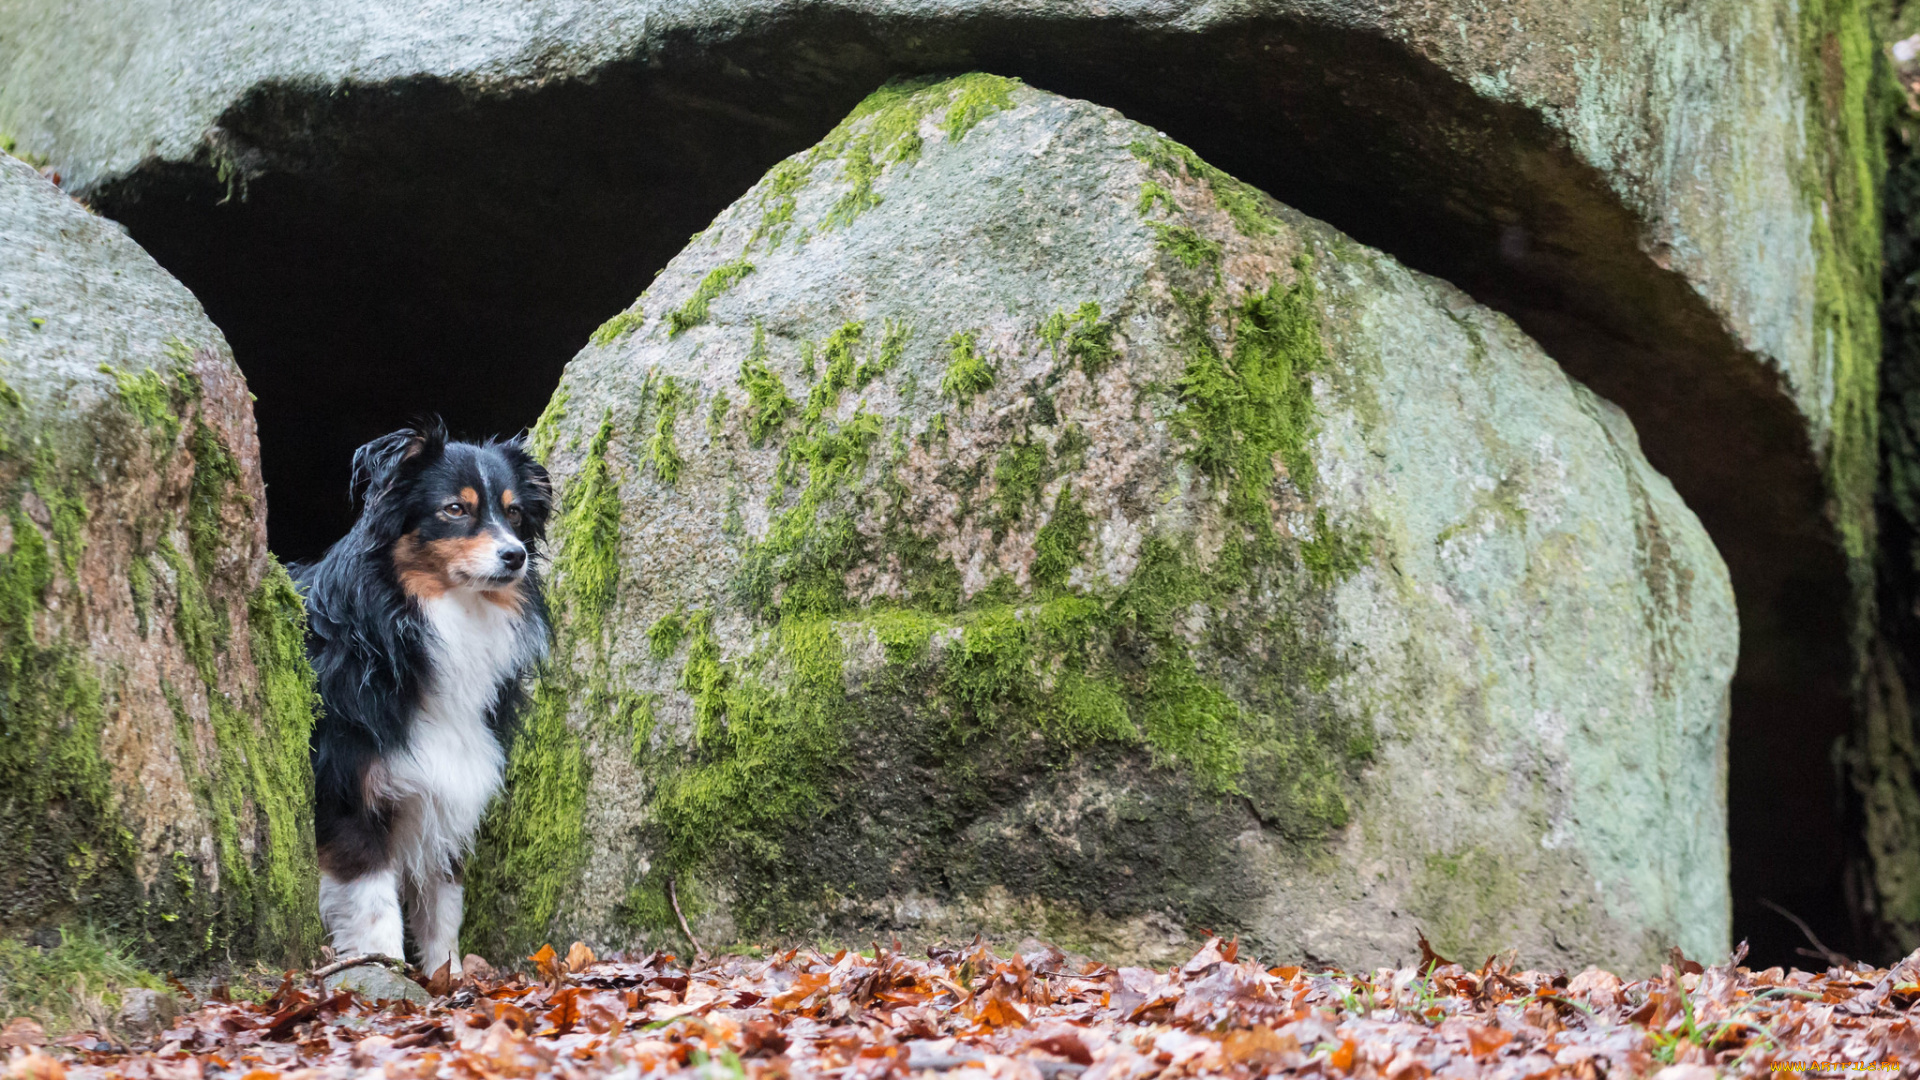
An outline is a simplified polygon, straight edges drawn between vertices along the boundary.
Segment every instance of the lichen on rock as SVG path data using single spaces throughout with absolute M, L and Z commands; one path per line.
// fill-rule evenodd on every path
M 669 265 L 638 304 L 651 311 L 704 305 L 699 321 L 652 323 L 575 358 L 540 430 L 566 510 L 554 529 L 553 591 L 562 645 L 537 691 L 540 739 L 517 750 L 507 800 L 488 828 L 505 867 L 471 892 L 483 951 L 573 934 L 612 944 L 677 935 L 673 898 L 705 938 L 1064 933 L 1111 957 L 1157 957 L 1188 928 L 1232 929 L 1259 948 L 1359 965 L 1388 960 L 1417 921 L 1463 952 L 1517 946 L 1534 962 L 1643 964 L 1673 943 L 1710 953 L 1727 939 L 1722 744 L 1736 632 L 1725 570 L 1694 518 L 1640 456 L 1626 420 L 1575 384 L 1508 322 L 1283 206 L 1116 113 L 987 75 L 885 87 L 819 144 L 776 167 Z M 579 838 L 568 859 L 533 858 L 560 835 Z

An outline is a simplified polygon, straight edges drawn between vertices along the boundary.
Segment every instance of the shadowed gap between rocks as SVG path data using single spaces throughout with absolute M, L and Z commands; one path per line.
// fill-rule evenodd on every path
M 1764 364 L 1742 352 L 1687 283 L 1639 250 L 1636 222 L 1597 175 L 1531 113 L 1490 103 L 1399 46 L 1353 33 L 1270 20 L 1201 35 L 1052 21 L 874 25 L 804 16 L 714 45 L 686 39 L 583 79 L 477 92 L 439 79 L 330 89 L 264 85 L 227 114 L 198 164 L 153 163 L 92 196 L 196 293 L 229 338 L 256 394 L 274 548 L 286 558 L 312 558 L 349 526 L 345 467 L 353 447 L 429 409 L 470 435 L 512 431 L 530 423 L 593 328 L 629 303 L 684 242 L 781 158 L 814 142 L 890 75 L 982 68 L 1113 107 L 1188 144 L 1218 166 L 1510 315 L 1572 373 L 1632 415 L 1646 453 L 1700 517 L 1728 562 L 1741 608 L 1742 656 L 1733 687 L 1730 801 L 1735 936 L 1751 938 L 1756 963 L 1794 962 L 1799 932 L 1759 903 L 1764 897 L 1797 912 L 1835 949 L 1861 949 L 1841 882 L 1848 835 L 1830 763 L 1832 745 L 1850 726 L 1845 567 L 1825 512 L 1822 482 L 1800 418 Z

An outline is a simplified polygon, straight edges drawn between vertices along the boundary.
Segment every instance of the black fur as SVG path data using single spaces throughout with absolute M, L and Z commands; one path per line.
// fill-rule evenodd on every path
M 551 507 L 550 478 L 519 441 L 452 442 L 437 419 L 375 439 L 354 454 L 350 496 L 362 509 L 354 528 L 317 562 L 291 567 L 309 616 L 308 646 L 324 707 L 311 739 L 316 791 L 316 838 L 324 866 L 337 877 L 348 880 L 386 862 L 390 812 L 365 798 L 366 771 L 382 756 L 406 747 L 410 722 L 429 678 L 428 628 L 416 599 L 404 589 L 395 564 L 395 547 L 409 534 L 430 539 L 505 526 L 525 544 L 530 559 L 518 584 L 524 611 L 547 634 L 547 611 L 535 566 Z M 501 681 L 488 722 L 496 737 L 506 744 L 522 701 L 520 673 Z M 491 493 L 465 521 L 444 521 L 443 507 L 466 487 Z M 514 521 L 496 501 L 503 485 L 511 485 L 519 515 Z

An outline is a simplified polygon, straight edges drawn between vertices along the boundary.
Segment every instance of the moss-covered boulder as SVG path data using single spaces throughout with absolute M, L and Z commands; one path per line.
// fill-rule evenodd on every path
M 1641 454 L 1627 419 L 1570 379 L 1510 322 L 1209 166 L 1181 145 L 1103 108 L 980 75 L 881 90 L 818 145 L 781 163 L 702 234 L 571 363 L 534 437 L 561 490 L 552 579 L 561 635 L 472 870 L 470 944 L 492 950 L 579 935 L 613 944 L 675 937 L 674 900 L 703 939 L 1042 934 L 1093 953 L 1160 958 L 1197 927 L 1232 933 L 1273 954 L 1367 965 L 1409 955 L 1417 928 L 1468 956 L 1515 946 L 1530 963 L 1652 965 L 1672 943 L 1708 955 L 1728 945 L 1724 724 L 1737 632 L 1727 573 L 1702 528 Z
M 299 599 L 264 545 L 264 497 L 249 393 L 221 335 L 190 294 L 112 223 L 92 215 L 18 160 L 0 154 L 0 483 L 0 935 L 80 922 L 110 933 L 151 961 L 181 967 L 237 955 L 296 957 L 314 944 L 310 774 L 306 750 L 314 699 Z

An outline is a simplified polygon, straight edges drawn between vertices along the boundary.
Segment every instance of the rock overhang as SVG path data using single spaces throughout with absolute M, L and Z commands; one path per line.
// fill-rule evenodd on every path
M 1819 908 L 1837 880 L 1837 820 L 1781 808 L 1770 792 L 1808 779 L 1794 762 L 1822 758 L 1851 715 L 1851 584 L 1862 561 L 1857 466 L 1865 327 L 1846 327 L 1847 296 L 1808 300 L 1847 252 L 1815 241 L 1828 219 L 1844 229 L 1864 214 L 1843 161 L 1814 118 L 1845 113 L 1822 89 L 1858 87 L 1857 27 L 1824 6 L 1529 4 L 1488 9 L 1433 5 L 1402 13 L 1358 4 L 1076 5 L 1041 14 L 1016 5 L 467 4 L 452 21 L 443 12 L 214 4 L 146 11 L 27 4 L 0 36 L 0 127 L 62 170 L 193 286 L 257 371 L 270 480 L 283 454 L 276 503 L 308 523 L 309 545 L 344 513 L 324 476 L 354 443 L 436 396 L 476 428 L 523 424 L 571 349 L 719 208 L 776 159 L 814 139 L 890 73 L 983 66 L 1103 103 L 1172 133 L 1233 172 L 1513 315 L 1559 362 L 1633 415 L 1650 459 L 1673 479 L 1724 551 L 1742 599 L 1747 642 L 1735 696 L 1735 817 L 1737 890 Z M 271 431 L 299 426 L 318 439 L 276 451 Z M 420 399 L 370 389 L 396 376 L 419 381 Z M 117 73 L 112 90 L 77 74 L 98 67 Z M 342 380 L 368 386 L 353 402 L 337 400 Z M 1778 835 L 1802 837 L 1773 863 Z

